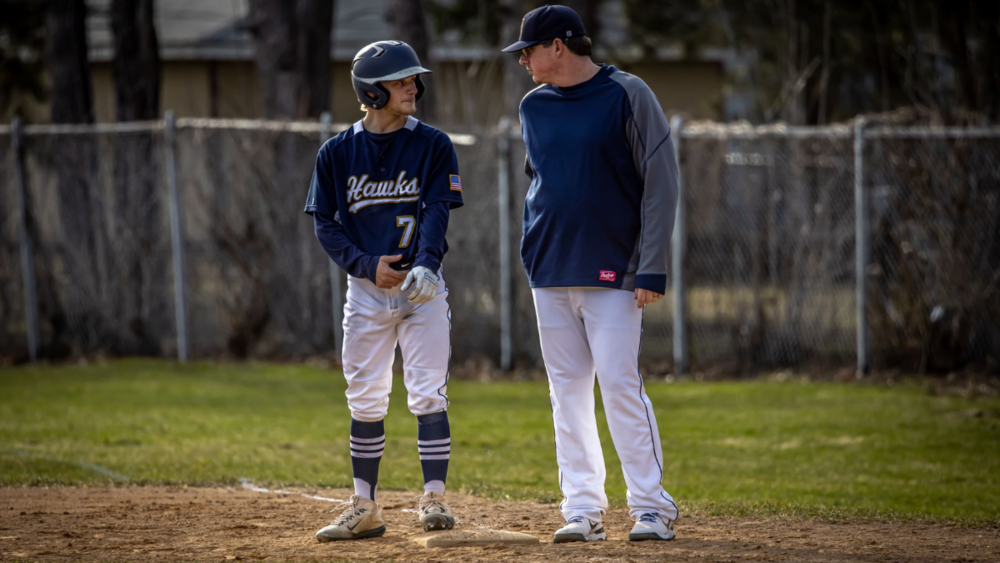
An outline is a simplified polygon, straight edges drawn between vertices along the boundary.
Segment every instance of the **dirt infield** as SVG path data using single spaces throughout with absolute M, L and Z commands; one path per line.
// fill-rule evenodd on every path
M 614 510 L 606 520 L 609 542 L 551 545 L 551 535 L 562 523 L 555 505 L 491 501 L 463 495 L 449 495 L 459 527 L 504 529 L 536 535 L 544 542 L 538 546 L 500 546 L 430 549 L 421 548 L 408 539 L 422 533 L 415 519 L 415 493 L 386 492 L 380 495 L 389 529 L 383 538 L 354 542 L 316 543 L 312 533 L 331 519 L 332 503 L 296 494 L 261 493 L 241 488 L 149 487 L 83 488 L 0 488 L 0 559 L 35 561 L 193 561 L 200 562 L 349 560 L 353 561 L 488 562 L 514 560 L 519 562 L 584 561 L 813 561 L 974 562 L 1000 561 L 1000 530 L 959 528 L 938 525 L 735 519 L 701 516 L 684 516 L 678 525 L 678 538 L 672 542 L 627 542 L 630 523 L 624 510 Z M 350 490 L 293 491 L 331 498 L 346 499 Z

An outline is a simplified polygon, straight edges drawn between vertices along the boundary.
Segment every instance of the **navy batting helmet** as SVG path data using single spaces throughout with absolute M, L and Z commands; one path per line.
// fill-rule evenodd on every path
M 377 41 L 361 49 L 352 61 L 352 80 L 359 102 L 376 110 L 383 108 L 389 102 L 389 91 L 382 86 L 382 82 L 398 80 L 415 75 L 415 83 L 417 87 L 416 99 L 419 100 L 424 91 L 424 86 L 419 74 L 432 72 L 421 66 L 418 56 L 410 46 L 400 41 Z M 369 97 L 368 93 L 372 94 L 375 98 Z

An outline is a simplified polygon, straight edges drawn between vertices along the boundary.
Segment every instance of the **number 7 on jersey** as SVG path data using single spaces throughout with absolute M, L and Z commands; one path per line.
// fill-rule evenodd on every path
M 396 221 L 397 227 L 403 227 L 404 231 L 400 240 L 399 248 L 407 248 L 411 241 L 415 225 L 415 216 L 397 216 Z

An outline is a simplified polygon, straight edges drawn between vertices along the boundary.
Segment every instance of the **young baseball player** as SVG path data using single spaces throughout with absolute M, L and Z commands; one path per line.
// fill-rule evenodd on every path
M 418 504 L 419 520 L 424 530 L 451 529 L 455 523 L 444 497 L 451 439 L 447 413 L 446 387 L 450 354 L 450 312 L 445 284 L 439 267 L 448 247 L 445 238 L 450 210 L 463 204 L 456 154 L 448 136 L 412 117 L 424 88 L 420 75 L 427 72 L 411 47 L 399 41 L 380 41 L 363 48 L 352 61 L 352 81 L 367 116 L 324 144 L 319 152 L 304 212 L 313 215 L 316 237 L 329 256 L 349 275 L 344 324 L 343 369 L 348 385 L 346 394 L 352 417 L 350 443 L 355 490 L 350 505 L 334 522 L 315 533 L 320 542 L 382 536 L 386 529 L 376 497 L 379 466 L 385 443 L 383 420 L 387 412 L 396 344 L 401 347 L 409 410 L 418 418 L 418 450 L 424 478 L 424 494 Z
M 668 123 L 652 91 L 637 77 L 591 60 L 591 44 L 579 15 L 565 6 L 543 6 L 525 15 L 518 41 L 503 51 L 520 53 L 520 61 L 540 86 L 525 96 L 520 105 L 521 128 L 527 151 L 525 170 L 532 182 L 525 200 L 521 254 L 534 296 L 542 352 L 549 380 L 565 527 L 555 532 L 555 543 L 607 539 L 602 520 L 608 506 L 604 489 L 605 469 L 595 416 L 594 379 L 596 373 L 613 442 L 622 463 L 631 515 L 636 521 L 629 540 L 672 540 L 678 508 L 662 487 L 663 456 L 655 417 L 638 369 L 643 306 L 660 300 L 665 292 L 668 255 L 677 198 L 677 172 Z

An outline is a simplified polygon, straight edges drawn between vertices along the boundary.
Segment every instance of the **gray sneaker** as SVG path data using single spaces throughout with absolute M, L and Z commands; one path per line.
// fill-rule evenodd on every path
M 319 542 L 361 539 L 382 536 L 386 530 L 385 522 L 382 517 L 381 508 L 378 504 L 367 498 L 352 495 L 349 505 L 334 522 L 318 531 L 315 535 Z
M 450 509 L 443 496 L 432 492 L 424 495 L 419 499 L 418 508 L 419 520 L 424 531 L 445 530 L 453 529 L 455 521 L 451 513 Z
M 667 541 L 675 539 L 675 533 L 672 521 L 656 513 L 646 513 L 639 516 L 629 535 L 629 541 L 640 541 L 651 540 Z
M 606 540 L 607 538 L 602 522 L 598 521 L 593 521 L 587 518 L 579 516 L 575 516 L 570 518 L 565 526 L 557 531 L 554 536 L 553 543 L 581 542 Z

